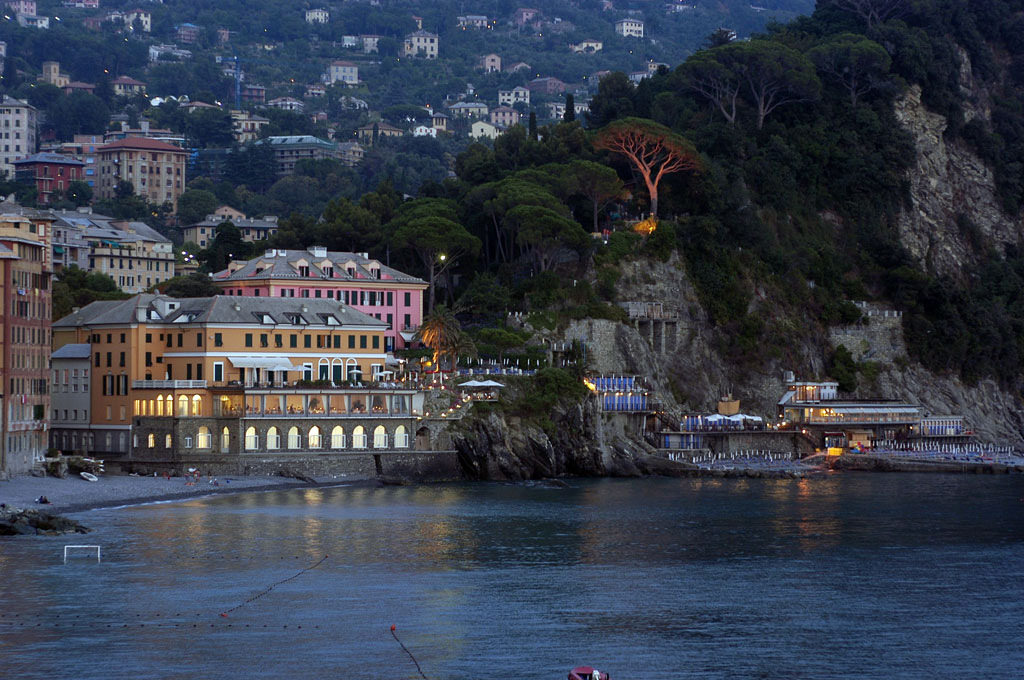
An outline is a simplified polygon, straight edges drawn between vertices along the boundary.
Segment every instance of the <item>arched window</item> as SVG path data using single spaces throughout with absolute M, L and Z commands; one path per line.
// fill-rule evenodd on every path
M 258 436 L 255 427 L 250 426 L 246 429 L 245 436 L 245 450 L 257 450 L 259 445 L 258 440 Z
M 308 447 L 311 449 L 318 449 L 322 447 L 322 443 L 321 430 L 317 425 L 310 428 L 308 435 Z
M 230 447 L 230 433 L 228 427 L 223 427 L 221 435 L 221 448 L 222 452 L 227 452 Z
M 155 435 L 156 434 L 150 433 L 147 438 L 147 447 L 150 448 L 154 448 L 155 446 Z
M 394 438 L 394 444 L 395 448 L 408 448 L 409 444 L 409 437 L 405 425 L 400 425 L 396 427 Z
M 212 437 L 209 428 L 205 426 L 201 426 L 198 431 L 196 448 L 203 449 L 208 449 L 212 447 Z
M 353 434 L 353 447 L 359 449 L 363 449 L 367 448 L 367 436 L 365 432 L 365 428 L 361 425 L 354 427 Z
M 142 414 L 140 408 L 140 401 L 138 400 L 134 400 L 134 409 L 133 414 L 137 416 Z M 144 404 L 144 400 L 142 403 Z
M 105 446 L 106 446 L 105 450 L 110 451 L 112 450 L 112 434 L 108 433 L 105 436 Z
M 374 429 L 373 438 L 373 448 L 387 448 L 388 444 L 388 435 L 384 425 L 379 425 Z
M 170 449 L 172 445 L 172 435 L 170 434 L 166 434 L 165 437 L 165 448 Z
M 341 449 L 345 447 L 345 438 L 344 429 L 340 426 L 336 426 L 332 429 L 331 436 L 331 449 Z
M 320 380 L 325 381 L 330 379 L 330 363 L 328 359 L 322 358 L 318 360 L 318 368 L 317 379 Z
M 192 398 L 192 416 L 197 416 L 201 415 L 202 399 L 200 395 L 194 395 Z
M 152 415 L 156 415 L 155 408 L 155 403 L 153 399 L 149 399 L 149 405 L 148 414 L 152 416 Z
M 267 449 L 280 449 L 280 439 L 279 432 L 276 426 L 271 426 L 267 432 Z
M 188 405 L 189 401 L 187 396 L 183 395 L 179 395 L 178 400 L 178 407 L 177 414 L 180 418 L 188 415 Z
M 289 430 L 287 443 L 288 449 L 299 449 L 301 446 L 301 436 L 297 427 L 293 425 Z

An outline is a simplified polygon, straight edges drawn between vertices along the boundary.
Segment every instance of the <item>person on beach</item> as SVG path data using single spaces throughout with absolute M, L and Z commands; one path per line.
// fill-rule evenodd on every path
M 41 496 L 37 499 L 37 503 L 42 504 L 49 504 L 50 502 L 46 496 Z

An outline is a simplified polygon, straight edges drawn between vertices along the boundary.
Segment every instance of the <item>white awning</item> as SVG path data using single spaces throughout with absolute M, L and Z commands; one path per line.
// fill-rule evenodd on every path
M 416 335 L 416 331 L 400 331 L 399 333 L 406 342 L 410 342 L 414 339 Z
M 286 357 L 264 356 L 247 356 L 243 357 L 230 357 L 229 359 L 233 366 L 241 368 L 258 368 L 277 371 L 286 371 L 299 370 L 299 367 L 293 366 L 290 360 Z

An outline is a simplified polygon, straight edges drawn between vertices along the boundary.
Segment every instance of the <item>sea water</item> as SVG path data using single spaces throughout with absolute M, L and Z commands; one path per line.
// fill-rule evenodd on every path
M 664 479 L 569 481 L 569 488 L 489 483 L 377 488 L 342 488 L 243 494 L 176 503 L 91 511 L 75 516 L 94 531 L 86 536 L 0 538 L 0 679 L 238 678 L 422 678 L 391 632 L 390 625 L 429 679 L 556 679 L 578 664 L 592 664 L 619 680 L 708 678 L 1021 678 L 1024 665 L 1024 477 L 851 473 L 802 480 Z M 84 552 L 63 564 L 63 544 L 101 544 L 103 562 Z

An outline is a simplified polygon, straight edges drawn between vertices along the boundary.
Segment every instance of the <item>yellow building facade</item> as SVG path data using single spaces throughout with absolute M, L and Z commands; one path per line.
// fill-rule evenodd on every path
M 258 449 L 244 446 L 247 431 L 250 444 L 261 441 L 260 451 L 273 451 L 277 433 L 300 432 L 303 449 L 319 442 L 318 433 L 369 427 L 371 423 L 351 423 L 352 419 L 394 420 L 375 441 L 394 447 L 408 447 L 413 418 L 421 408 L 422 396 L 396 381 L 394 361 L 384 349 L 387 324 L 333 300 L 274 299 L 218 296 L 209 298 L 177 299 L 156 295 L 139 295 L 126 301 L 98 301 L 54 323 L 54 349 L 73 343 L 90 344 L 90 433 L 80 439 L 93 442 L 91 452 L 137 459 L 151 453 L 170 458 L 197 451 L 240 454 Z M 219 438 L 217 447 L 197 446 L 209 443 L 215 429 Z M 370 441 L 345 439 L 352 446 Z

